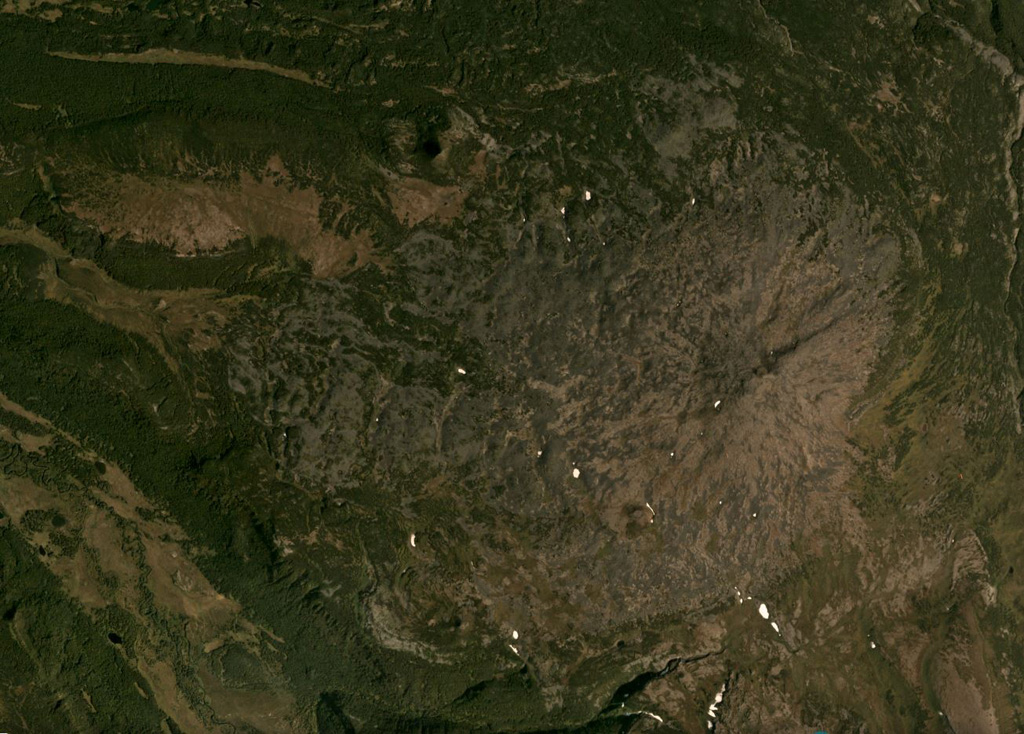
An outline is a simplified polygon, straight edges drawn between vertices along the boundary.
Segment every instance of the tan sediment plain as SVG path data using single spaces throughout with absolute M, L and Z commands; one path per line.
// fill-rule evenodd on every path
M 94 617 L 112 604 L 130 615 L 136 627 L 131 648 L 122 648 L 126 659 L 148 683 L 150 691 L 159 707 L 186 732 L 230 732 L 240 728 L 264 732 L 295 730 L 300 715 L 280 675 L 280 654 L 272 644 L 281 640 L 245 618 L 238 603 L 217 591 L 184 551 L 185 531 L 155 508 L 117 466 L 106 462 L 102 481 L 85 487 L 70 477 L 60 478 L 60 489 L 21 477 L 0 475 L 0 505 L 25 540 L 48 551 L 40 558 L 61 582 L 66 592 Z M 33 530 L 21 521 L 31 510 L 58 511 L 66 521 L 59 532 L 82 540 L 71 551 L 51 542 L 52 527 Z M 100 458 L 42 419 L 0 395 L 0 405 L 32 421 L 53 440 L 70 441 L 83 460 L 99 462 Z M 234 679 L 223 669 L 222 658 L 227 654 L 242 655 L 254 662 L 244 681 Z M 26 443 L 19 433 L 4 432 L 0 438 L 33 450 L 39 442 Z M 182 632 L 189 644 L 180 646 L 173 635 Z
M 411 227 L 425 221 L 433 221 L 446 225 L 461 215 L 468 192 L 457 186 L 443 186 L 418 178 L 390 176 L 387 195 L 396 218 L 404 225 Z
M 344 275 L 372 262 L 386 268 L 386 261 L 376 256 L 371 234 L 365 229 L 353 228 L 346 237 L 333 231 L 352 206 L 342 206 L 331 227 L 325 229 L 319 217 L 324 198 L 315 188 L 295 185 L 280 159 L 274 156 L 258 176 L 243 171 L 236 181 L 212 181 L 197 177 L 182 178 L 162 176 L 145 178 L 132 174 L 113 175 L 99 180 L 93 177 L 61 203 L 67 211 L 96 225 L 105 235 L 161 244 L 184 256 L 221 250 L 244 236 L 255 242 L 264 236 L 283 240 L 303 259 L 310 263 L 314 277 L 324 278 Z
M 328 85 L 299 70 L 276 66 L 268 63 L 241 58 L 232 58 L 197 52 L 165 48 L 153 48 L 137 53 L 109 53 L 92 55 L 50 50 L 49 55 L 68 60 L 92 62 L 183 65 L 206 66 L 254 71 L 268 73 L 315 86 L 324 87 Z

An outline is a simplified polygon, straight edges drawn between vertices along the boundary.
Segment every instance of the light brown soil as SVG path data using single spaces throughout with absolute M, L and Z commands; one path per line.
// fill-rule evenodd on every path
M 116 237 L 126 237 L 139 242 L 157 242 L 185 256 L 221 250 L 242 237 L 255 241 L 265 237 L 277 238 L 287 243 L 312 266 L 314 276 L 321 278 L 341 276 L 370 262 L 387 264 L 375 255 L 372 238 L 368 231 L 356 230 L 346 237 L 324 229 L 319 217 L 323 198 L 314 188 L 293 185 L 280 160 L 273 158 L 259 177 L 243 172 L 237 182 L 210 181 L 199 178 L 141 177 L 129 174 L 103 181 L 90 181 L 64 202 L 65 208 L 80 218 L 93 222 L 103 233 Z
M 110 53 L 94 55 L 80 54 L 69 52 L 50 52 L 50 55 L 69 60 L 95 62 L 151 64 L 193 65 L 240 69 L 268 73 L 316 86 L 326 86 L 321 82 L 317 81 L 303 71 L 276 66 L 263 62 L 240 58 L 231 58 L 203 53 L 160 48 L 152 48 L 139 53 Z
M 441 186 L 422 179 L 412 178 L 395 178 L 391 183 L 387 193 L 396 218 L 407 226 L 412 227 L 424 221 L 433 221 L 443 224 L 448 224 L 461 215 L 468 192 L 456 186 Z

